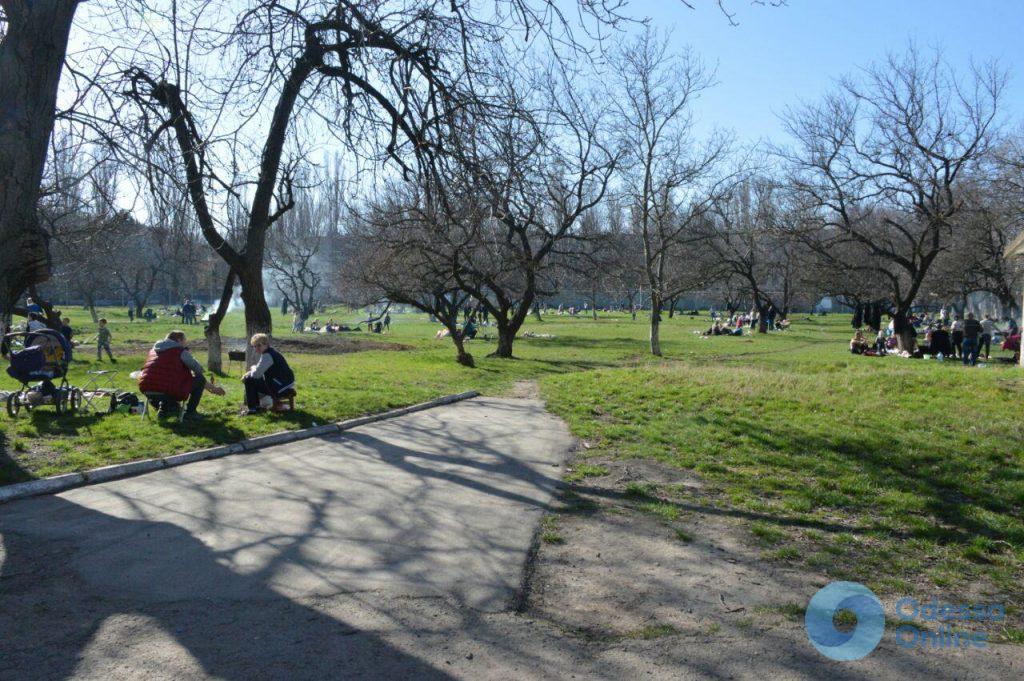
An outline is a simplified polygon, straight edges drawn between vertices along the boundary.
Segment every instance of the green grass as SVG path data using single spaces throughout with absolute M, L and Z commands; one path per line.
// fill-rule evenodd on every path
M 861 581 L 884 593 L 940 587 L 949 597 L 977 586 L 999 601 L 1019 604 L 1024 596 L 1024 436 L 1020 408 L 1024 371 L 995 362 L 984 368 L 965 368 L 952 362 L 854 357 L 846 353 L 847 318 L 796 320 L 792 332 L 740 339 L 678 338 L 666 361 L 544 377 L 541 389 L 551 409 L 591 446 L 588 457 L 648 458 L 697 475 L 705 485 L 703 496 L 684 500 L 731 512 L 766 549 L 763 558 L 805 565 L 835 578 Z M 623 491 L 652 513 L 682 495 L 669 486 L 655 488 L 636 480 Z
M 605 466 L 583 463 L 582 462 L 575 465 L 573 469 L 565 475 L 566 482 L 578 482 L 590 477 L 600 477 L 608 474 L 608 470 Z
M 666 624 L 650 624 L 642 627 L 625 635 L 625 638 L 639 640 L 651 640 L 675 634 L 679 631 L 674 626 Z
M 205 397 L 202 409 L 212 417 L 203 424 L 152 423 L 128 415 L 55 417 L 49 407 L 15 421 L 0 416 L 0 484 L 228 442 L 249 436 L 376 412 L 464 390 L 503 395 L 519 380 L 538 380 L 547 403 L 590 448 L 569 476 L 571 483 L 608 474 L 607 460 L 651 459 L 702 481 L 700 492 L 636 479 L 622 489 L 629 503 L 670 523 L 679 516 L 676 500 L 725 512 L 747 527 L 752 544 L 761 544 L 767 557 L 865 583 L 881 592 L 940 588 L 949 598 L 973 585 L 1018 608 L 1024 596 L 1024 433 L 1021 423 L 1022 370 L 997 363 L 973 370 L 951 362 L 855 357 L 847 353 L 848 316 L 807 319 L 797 315 L 790 331 L 763 336 L 702 338 L 692 333 L 708 324 L 706 319 L 667 318 L 662 331 L 665 360 L 647 354 L 645 320 L 606 314 L 597 319 L 548 316 L 542 324 L 530 319 L 524 329 L 556 336 L 551 339 L 518 339 L 515 362 L 485 357 L 496 345 L 485 337 L 469 344 L 478 368 L 457 366 L 451 342 L 432 339 L 437 327 L 420 315 L 393 314 L 394 330 L 390 335 L 352 334 L 408 348 L 401 351 L 377 350 L 345 354 L 289 353 L 299 379 L 298 412 L 285 416 L 238 417 L 242 394 L 240 382 L 226 377 L 227 398 Z M 146 347 L 178 324 L 172 320 L 129 324 L 123 309 L 102 311 L 111 322 L 120 388 L 134 388 L 126 374 L 141 365 Z M 225 322 L 226 347 L 241 345 L 243 317 L 235 312 Z M 87 347 L 79 351 L 71 382 L 82 383 L 85 371 L 98 368 Z M 86 312 L 70 310 L 81 339 L 94 335 Z M 365 313 L 337 310 L 320 316 L 348 323 L 365 317 Z M 290 338 L 288 319 L 274 317 L 279 337 Z M 0 389 L 14 389 L 14 382 L 4 377 Z
M 560 544 L 564 543 L 564 538 L 558 532 L 558 519 L 556 515 L 548 514 L 543 517 L 540 524 L 540 538 L 543 543 L 552 544 Z

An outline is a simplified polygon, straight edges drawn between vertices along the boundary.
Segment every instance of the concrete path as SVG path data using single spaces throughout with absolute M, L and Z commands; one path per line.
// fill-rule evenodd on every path
M 480 398 L 361 427 L 329 439 L 308 440 L 0 506 L 0 678 L 254 678 L 447 677 L 449 672 L 436 653 L 421 656 L 401 650 L 444 612 L 476 617 L 508 609 L 518 587 L 532 535 L 558 483 L 572 441 L 563 423 L 545 413 L 539 401 Z M 401 647 L 388 640 L 387 631 L 406 641 Z M 438 603 L 428 614 L 417 602 Z

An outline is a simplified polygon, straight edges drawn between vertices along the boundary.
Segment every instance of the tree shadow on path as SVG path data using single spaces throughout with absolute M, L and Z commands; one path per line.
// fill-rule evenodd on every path
M 187 650 L 192 660 L 182 660 L 183 669 L 151 668 L 159 676 L 180 676 L 200 666 L 205 674 L 222 679 L 289 678 L 396 678 L 447 679 L 451 676 L 391 646 L 376 634 L 360 630 L 269 589 L 262 570 L 253 575 L 240 574 L 195 536 L 173 523 L 118 518 L 55 496 L 11 504 L 0 515 L 0 678 L 57 679 L 90 672 L 96 656 L 84 654 L 95 644 L 120 652 L 126 646 L 147 645 L 146 640 L 101 641 L 104 622 L 122 614 L 147 620 Z M 141 672 L 125 654 L 114 666 L 128 676 Z M 132 625 L 132 634 L 153 634 L 145 626 Z

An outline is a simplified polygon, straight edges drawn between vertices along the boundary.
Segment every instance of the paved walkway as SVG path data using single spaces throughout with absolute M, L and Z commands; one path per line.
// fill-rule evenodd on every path
M 446 672 L 396 649 L 372 631 L 411 615 L 410 601 L 438 599 L 453 609 L 479 613 L 507 610 L 518 587 L 532 534 L 556 487 L 572 441 L 563 423 L 545 413 L 539 401 L 480 398 L 361 427 L 327 439 L 308 440 L 0 506 L 0 678 L 217 676 L 223 678 L 279 677 L 377 675 L 386 669 L 410 677 L 447 676 Z

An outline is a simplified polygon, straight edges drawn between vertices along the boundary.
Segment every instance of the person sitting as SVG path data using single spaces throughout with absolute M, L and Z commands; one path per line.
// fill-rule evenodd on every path
M 464 339 L 470 340 L 474 339 L 477 334 L 477 328 L 472 317 L 470 317 L 465 323 L 463 328 L 462 335 Z
M 47 325 L 44 320 L 43 313 L 31 312 L 28 315 L 26 330 L 32 332 L 47 329 Z M 28 340 L 26 340 L 26 344 L 30 344 Z
M 311 323 L 309 327 L 310 331 L 315 332 L 319 332 L 321 329 L 321 325 L 319 319 L 314 319 L 312 323 Z
M 295 386 L 295 376 L 288 363 L 281 353 L 270 346 L 270 339 L 267 334 L 257 333 L 250 339 L 250 344 L 259 356 L 258 362 L 241 377 L 245 388 L 247 412 L 250 415 L 258 413 L 262 396 L 266 395 L 276 399 L 288 391 L 293 391 Z
M 951 357 L 953 349 L 949 331 L 943 325 L 931 330 L 929 344 L 929 353 L 933 356 L 937 356 L 941 354 L 944 357 Z
M 157 410 L 158 417 L 177 410 L 179 402 L 188 400 L 183 420 L 200 418 L 197 408 L 204 390 L 208 390 L 215 395 L 224 396 L 224 390 L 218 386 L 207 383 L 202 367 L 186 346 L 186 337 L 184 331 L 172 330 L 163 340 L 157 341 L 151 349 L 139 377 L 139 388 Z
M 850 353 L 857 355 L 863 355 L 870 347 L 863 334 L 859 329 L 850 342 Z
M 875 353 L 881 356 L 883 356 L 887 354 L 888 337 L 887 337 L 885 329 L 879 329 L 875 339 L 874 348 Z

